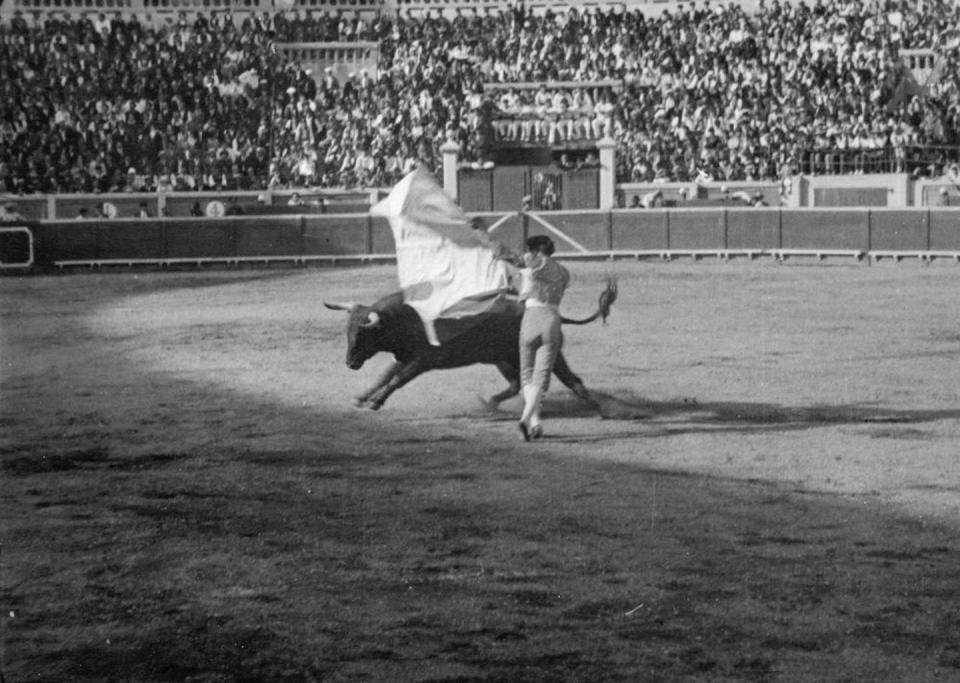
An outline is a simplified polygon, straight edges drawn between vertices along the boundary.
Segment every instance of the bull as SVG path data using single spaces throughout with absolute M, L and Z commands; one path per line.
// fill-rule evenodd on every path
M 386 296 L 370 306 L 353 303 L 323 303 L 328 309 L 348 311 L 346 365 L 353 370 L 359 370 L 368 359 L 381 352 L 393 354 L 395 360 L 373 387 L 355 398 L 355 405 L 376 410 L 381 408 L 390 395 L 421 374 L 430 370 L 462 367 L 478 363 L 494 365 L 508 382 L 508 387 L 484 402 L 488 408 L 495 409 L 501 402 L 518 394 L 520 390 L 519 334 L 523 310 L 523 304 L 513 299 L 496 312 L 482 314 L 469 334 L 460 334 L 438 346 L 429 344 L 423 323 L 415 310 L 403 302 L 402 291 Z M 553 370 L 556 377 L 576 395 L 595 407 L 599 406 L 579 377 L 573 373 L 561 351 L 557 357 Z M 561 318 L 563 323 L 569 325 L 585 325 L 601 317 L 605 323 L 617 294 L 616 280 L 608 279 L 595 312 L 584 319 Z

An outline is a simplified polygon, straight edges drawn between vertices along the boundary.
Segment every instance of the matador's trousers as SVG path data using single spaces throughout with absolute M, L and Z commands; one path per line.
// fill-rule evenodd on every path
M 555 360 L 562 347 L 563 339 L 560 316 L 556 306 L 527 306 L 522 319 L 520 334 L 520 362 L 521 386 L 534 385 L 544 393 L 548 389 Z

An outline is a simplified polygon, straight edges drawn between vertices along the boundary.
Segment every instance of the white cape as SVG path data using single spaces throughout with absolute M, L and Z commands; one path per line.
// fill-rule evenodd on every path
M 388 218 L 395 238 L 399 284 L 404 294 L 404 301 L 414 308 L 423 320 L 430 344 L 437 345 L 466 329 L 464 324 L 434 325 L 437 320 L 469 322 L 468 318 L 489 311 L 503 300 L 503 294 L 510 283 L 506 263 L 494 257 L 493 251 L 483 243 L 470 227 L 468 217 L 426 169 L 418 168 L 404 177 L 392 190 L 388 196 L 370 209 L 371 214 Z

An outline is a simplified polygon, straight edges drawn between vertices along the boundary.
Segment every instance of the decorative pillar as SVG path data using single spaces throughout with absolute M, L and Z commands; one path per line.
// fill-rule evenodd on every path
M 616 143 L 609 135 L 605 135 L 597 144 L 600 159 L 599 180 L 599 209 L 605 211 L 615 208 L 616 174 L 616 157 L 615 153 Z
M 458 158 L 460 147 L 455 141 L 449 139 L 439 148 L 442 154 L 443 168 L 443 187 L 445 191 L 450 197 L 456 201 L 458 200 L 458 180 L 457 176 Z

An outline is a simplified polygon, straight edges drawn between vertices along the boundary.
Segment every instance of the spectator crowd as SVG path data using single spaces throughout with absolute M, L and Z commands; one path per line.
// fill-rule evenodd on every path
M 466 161 L 484 162 L 497 139 L 555 144 L 610 135 L 617 144 L 617 181 L 776 180 L 796 172 L 906 171 L 916 167 L 918 149 L 943 148 L 941 164 L 960 146 L 960 5 L 949 0 L 801 2 L 771 0 L 749 16 L 735 4 L 689 3 L 650 19 L 637 10 L 533 11 L 512 4 L 499 11 L 459 11 L 446 18 L 435 12 L 371 19 L 323 11 L 245 17 L 235 23 L 226 13 L 199 14 L 159 27 L 133 17 L 50 19 L 30 24 L 20 15 L 0 28 L 0 191 L 19 193 L 274 189 L 292 187 L 387 187 L 420 163 L 437 172 L 443 142 L 456 140 Z M 379 67 L 340 79 L 285 61 L 274 48 L 276 42 L 378 41 Z M 939 82 L 924 94 L 911 85 L 900 55 L 912 47 L 937 50 Z M 580 82 L 584 87 L 502 87 L 507 83 Z

